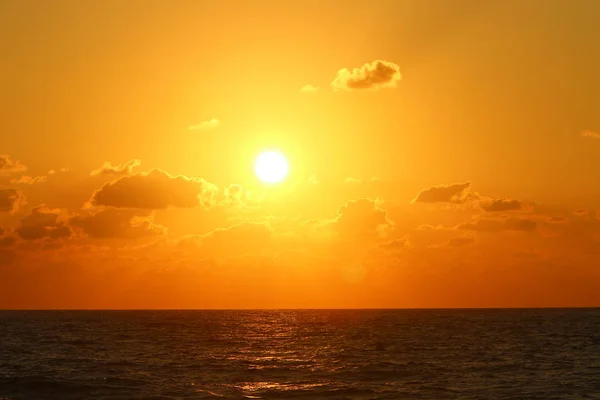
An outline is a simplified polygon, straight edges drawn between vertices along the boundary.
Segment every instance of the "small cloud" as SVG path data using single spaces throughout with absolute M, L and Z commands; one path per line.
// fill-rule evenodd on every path
M 40 205 L 32 210 L 30 214 L 21 219 L 20 225 L 15 231 L 23 240 L 35 240 L 45 238 L 57 239 L 60 238 L 70 237 L 72 233 L 70 228 L 63 223 L 60 219 L 61 210 L 57 209 L 50 209 L 44 205 Z
M 588 130 L 584 130 L 581 135 L 584 137 L 586 137 L 596 139 L 600 139 L 600 133 Z
M 348 184 L 358 184 L 362 183 L 361 179 L 350 177 L 349 177 L 345 179 L 345 183 Z
M 453 203 L 460 204 L 465 202 L 471 198 L 476 198 L 478 197 L 469 191 L 471 184 L 469 181 L 464 183 L 460 183 L 448 185 L 434 186 L 424 190 L 419 193 L 416 198 L 412 200 L 412 203 Z
M 582 209 L 578 209 L 573 212 L 573 215 L 581 217 L 586 216 L 589 214 L 588 210 Z
M 501 212 L 521 210 L 523 209 L 523 203 L 517 200 L 511 199 L 492 199 L 490 200 L 483 200 L 480 205 L 483 210 L 487 212 Z
M 188 126 L 188 130 L 194 131 L 207 130 L 209 130 L 215 129 L 221 125 L 219 120 L 213 118 L 213 119 L 206 121 L 200 123 L 200 124 Z
M 498 219 L 478 219 L 473 222 L 465 223 L 458 226 L 458 230 L 468 230 L 482 232 L 497 232 L 509 230 L 510 231 L 534 231 L 537 227 L 536 221 L 526 219 L 514 218 L 509 218 L 504 220 Z
M 26 204 L 25 196 L 20 190 L 12 188 L 7 188 L 3 189 L 0 189 L 0 212 L 13 213 L 19 210 L 22 206 Z
M 568 220 L 566 217 L 558 216 L 552 216 L 547 219 L 548 223 L 556 224 L 560 224 L 568 222 Z
M 102 167 L 98 169 L 91 172 L 89 176 L 128 176 L 133 174 L 133 168 L 141 166 L 141 161 L 138 159 L 133 159 L 125 163 L 118 165 L 113 165 L 109 162 L 105 162 Z
M 301 93 L 305 93 L 310 94 L 318 92 L 320 89 L 320 88 L 309 84 L 302 87 L 300 90 Z
M 398 65 L 394 63 L 382 60 L 377 60 L 373 62 L 364 64 L 361 68 L 355 68 L 351 71 L 346 68 L 340 69 L 331 85 L 335 91 L 344 90 L 369 89 L 390 88 L 394 88 L 401 79 L 400 69 Z
M 201 206 L 208 206 L 217 190 L 215 185 L 200 178 L 191 178 L 180 175 L 174 176 L 156 169 L 146 173 L 140 173 L 129 176 L 125 176 L 104 185 L 92 195 L 88 205 L 124 208 L 153 209 L 165 209 L 171 207 L 178 207 L 183 208 Z
M 13 179 L 10 180 L 10 183 L 15 184 L 34 184 L 46 182 L 47 178 L 46 176 L 39 176 L 35 177 L 27 176 L 21 176 L 21 177 Z
M 9 155 L 0 155 L 0 173 L 4 172 L 9 173 L 26 171 L 27 167 L 20 163 L 20 161 L 13 161 Z

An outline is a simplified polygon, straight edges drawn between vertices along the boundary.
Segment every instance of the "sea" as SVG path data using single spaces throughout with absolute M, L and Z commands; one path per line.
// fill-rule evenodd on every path
M 600 309 L 479 309 L 423 310 L 362 310 L 136 311 L 0 311 L 0 398 L 13 400 L 126 399 L 168 400 L 183 399 L 524 399 L 600 399 Z

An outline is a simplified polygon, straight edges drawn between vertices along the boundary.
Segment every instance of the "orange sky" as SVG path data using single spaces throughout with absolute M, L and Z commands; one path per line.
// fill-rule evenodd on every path
M 370 2 L 326 1 L 178 1 L 6 0 L 0 3 L 0 296 L 0 308 L 188 308 L 600 306 L 600 77 L 600 32 L 596 27 L 600 4 L 596 1 L 375 0 Z M 280 185 L 265 186 L 254 175 L 253 160 L 265 148 L 279 148 L 289 158 L 290 174 Z

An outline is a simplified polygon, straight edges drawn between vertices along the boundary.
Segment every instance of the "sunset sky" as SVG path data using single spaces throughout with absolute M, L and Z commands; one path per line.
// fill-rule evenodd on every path
M 376 0 L 370 1 L 192 0 L 1 0 L 0 13 L 0 308 L 324 308 L 600 306 L 600 29 L 600 2 L 593 0 Z M 277 149 L 288 159 L 289 175 L 278 184 L 265 184 L 255 174 L 254 161 L 266 149 Z

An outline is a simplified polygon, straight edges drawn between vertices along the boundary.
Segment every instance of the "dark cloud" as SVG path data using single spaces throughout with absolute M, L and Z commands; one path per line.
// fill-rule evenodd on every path
M 498 232 L 507 230 L 520 231 L 534 231 L 537 227 L 537 222 L 532 220 L 517 218 L 508 218 L 506 219 L 478 219 L 473 222 L 462 224 L 458 226 L 458 229 L 463 230 L 469 230 L 483 232 Z
M 5 188 L 0 190 L 0 212 L 6 212 L 10 213 L 15 212 L 21 208 L 26 202 L 24 194 L 20 190 L 12 188 Z
M 95 238 L 123 238 L 130 239 L 153 236 L 162 235 L 166 233 L 166 228 L 153 223 L 153 213 L 141 210 L 119 209 L 105 209 L 95 213 L 83 216 L 78 216 L 71 218 L 69 222 L 73 226 L 80 227 L 89 236 Z
M 22 218 L 19 226 L 15 231 L 23 240 L 33 240 L 45 238 L 49 238 L 53 239 L 64 238 L 71 236 L 71 229 L 60 220 L 60 210 L 53 210 L 48 208 L 44 205 L 40 205 L 32 210 L 30 214 Z
M 521 210 L 523 209 L 523 203 L 517 200 L 511 199 L 494 199 L 490 200 L 485 200 L 480 203 L 481 208 L 485 211 L 490 212 L 501 212 Z
M 7 155 L 0 155 L 0 173 L 5 172 L 10 173 L 15 172 L 19 172 L 23 171 L 27 169 L 27 167 L 18 161 L 14 161 Z
M 14 236 L 2 236 L 4 237 L 0 237 L 0 247 L 10 247 L 14 245 L 17 241 L 18 239 Z
M 442 202 L 449 203 L 455 203 L 459 204 L 464 202 L 471 198 L 477 197 L 469 192 L 471 184 L 469 181 L 464 183 L 459 183 L 446 186 L 434 186 L 420 192 L 412 202 L 415 203 L 438 203 Z
M 105 162 L 102 167 L 98 169 L 91 172 L 89 176 L 116 176 L 133 175 L 133 168 L 141 166 L 141 161 L 138 159 L 133 159 L 131 160 L 119 165 L 113 165 L 109 162 Z
M 334 90 L 374 89 L 389 87 L 396 87 L 397 82 L 401 80 L 401 75 L 399 66 L 391 62 L 381 60 L 377 60 L 373 62 L 364 64 L 361 68 L 355 68 L 351 71 L 346 68 L 339 70 L 334 80 L 331 84 Z
M 339 208 L 335 225 L 338 231 L 343 234 L 358 235 L 372 235 L 376 234 L 383 235 L 393 226 L 393 222 L 389 220 L 385 211 L 377 207 L 376 203 L 368 199 L 360 199 L 358 200 L 350 201 Z
M 147 173 L 143 173 L 122 177 L 114 181 L 107 183 L 93 194 L 90 200 L 90 205 L 124 208 L 155 209 L 164 209 L 170 207 L 176 207 L 189 208 L 199 206 L 208 206 L 211 202 L 216 191 L 216 186 L 200 178 L 189 178 L 181 175 L 177 176 L 172 176 L 160 170 L 153 170 Z

